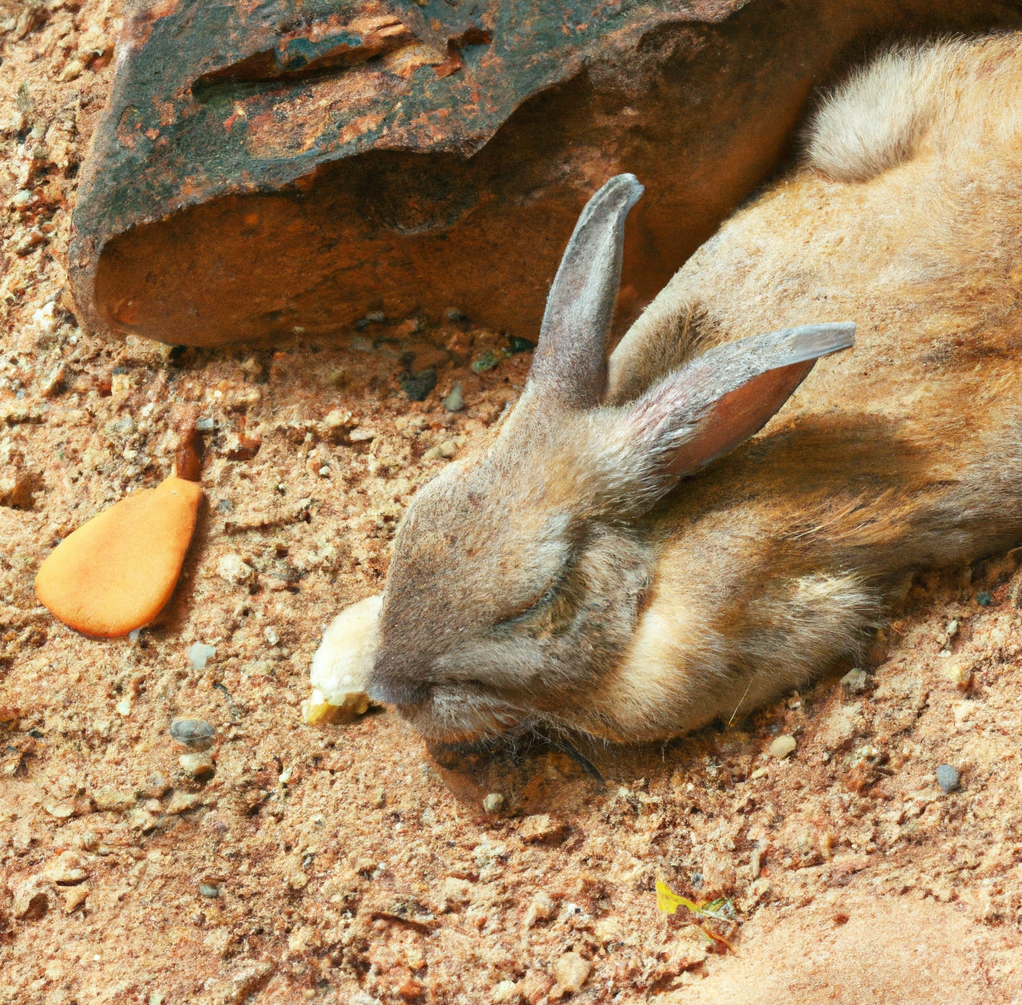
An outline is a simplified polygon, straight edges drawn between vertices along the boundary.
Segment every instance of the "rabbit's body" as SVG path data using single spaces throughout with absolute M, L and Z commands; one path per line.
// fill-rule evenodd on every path
M 435 739 L 474 736 L 535 719 L 617 740 L 664 738 L 759 705 L 840 660 L 860 654 L 907 575 L 920 566 L 970 560 L 1022 540 L 1022 412 L 1017 377 L 1022 348 L 1022 40 L 1007 36 L 888 54 L 851 80 L 815 115 L 805 164 L 735 215 L 690 260 L 623 339 L 604 370 L 602 343 L 619 271 L 621 223 L 641 189 L 625 175 L 607 184 L 584 214 L 557 276 L 526 393 L 479 456 L 451 466 L 416 496 L 398 534 L 367 687 Z M 750 338 L 760 331 L 851 320 L 859 327 L 854 351 L 824 359 L 761 433 L 693 477 L 677 482 L 760 429 L 821 356 L 848 345 L 847 325 Z
M 855 351 L 823 361 L 760 435 L 679 488 L 657 520 L 672 537 L 660 554 L 656 593 L 637 629 L 634 644 L 601 699 L 610 707 L 635 709 L 622 733 L 630 737 L 664 735 L 684 707 L 682 728 L 763 703 L 841 656 L 854 656 L 888 604 L 890 590 L 911 568 L 971 560 L 1022 540 L 1022 39 L 1009 36 L 886 55 L 832 98 L 812 125 L 806 165 L 734 216 L 694 255 L 632 328 L 611 358 L 611 402 L 622 404 L 706 346 L 788 324 L 855 319 Z M 619 689 L 645 696 L 641 708 L 620 700 Z

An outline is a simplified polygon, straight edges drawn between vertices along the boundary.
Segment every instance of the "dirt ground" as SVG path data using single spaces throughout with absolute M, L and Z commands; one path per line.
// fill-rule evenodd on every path
M 415 318 L 372 320 L 329 343 L 200 351 L 95 339 L 77 327 L 63 284 L 77 169 L 109 85 L 118 0 L 0 0 L 0 204 L 3 250 L 0 368 L 0 1003 L 396 1003 L 579 1003 L 1022 1002 L 1022 758 L 1016 672 L 1022 652 L 1014 555 L 919 580 L 858 691 L 833 679 L 744 720 L 655 748 L 587 750 L 601 781 L 561 751 L 533 750 L 494 760 L 434 756 L 392 713 L 378 710 L 347 729 L 310 730 L 300 719 L 310 660 L 324 626 L 343 606 L 381 590 L 393 530 L 411 493 L 497 418 L 523 385 L 529 354 L 513 355 L 478 374 L 468 364 L 507 343 L 461 318 L 438 330 L 418 331 Z M 190 402 L 207 421 L 206 502 L 180 585 L 165 612 L 135 640 L 91 641 L 67 630 L 34 601 L 33 574 L 57 541 L 106 505 L 169 474 L 177 412 Z M 168 726 L 178 716 L 202 717 L 216 728 L 210 778 L 192 777 Z M 656 881 L 701 904 L 722 897 L 715 919 L 657 911 Z M 436 387 L 417 403 L 400 386 L 407 352 L 439 373 Z M 945 794 L 935 777 L 941 763 L 960 771 L 961 788 Z M 780 734 L 795 737 L 796 751 L 781 761 L 768 748 Z M 187 655 L 196 641 L 216 649 L 202 670 Z M 441 401 L 458 382 L 467 407 L 451 413 Z M 482 801 L 499 791 L 504 809 L 487 815 Z

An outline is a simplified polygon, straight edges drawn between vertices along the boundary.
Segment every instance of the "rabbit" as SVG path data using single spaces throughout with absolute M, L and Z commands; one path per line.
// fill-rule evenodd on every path
M 385 591 L 348 617 L 362 625 L 350 646 L 339 626 L 316 656 L 325 693 L 338 660 L 376 701 L 392 704 L 429 741 L 458 743 L 531 727 L 580 733 L 618 743 L 663 740 L 758 707 L 828 670 L 861 658 L 916 569 L 974 560 L 1022 541 L 1022 414 L 1018 391 L 1022 328 L 1022 35 L 1011 34 L 893 49 L 849 77 L 813 113 L 798 166 L 747 202 L 691 257 L 606 358 L 605 347 L 620 275 L 624 221 L 643 187 L 628 173 L 610 179 L 585 207 L 553 282 L 528 380 L 516 405 L 472 456 L 453 462 L 414 496 L 396 534 Z

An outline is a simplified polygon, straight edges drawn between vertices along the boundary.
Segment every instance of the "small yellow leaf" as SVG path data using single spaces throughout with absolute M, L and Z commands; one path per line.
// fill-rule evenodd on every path
M 698 905 L 686 898 L 676 894 L 664 883 L 658 880 L 656 883 L 657 909 L 665 913 L 674 914 L 680 905 L 695 913 L 699 910 Z

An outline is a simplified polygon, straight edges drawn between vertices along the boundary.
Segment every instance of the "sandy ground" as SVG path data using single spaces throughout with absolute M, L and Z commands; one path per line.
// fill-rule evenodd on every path
M 588 750 L 601 782 L 559 751 L 519 751 L 517 759 L 433 757 L 393 714 L 379 710 L 348 729 L 310 730 L 300 722 L 310 660 L 324 626 L 341 607 L 381 590 L 394 527 L 411 492 L 493 422 L 522 386 L 530 356 L 517 355 L 478 375 L 466 364 L 505 343 L 464 318 L 438 331 L 417 331 L 415 319 L 376 320 L 329 343 L 179 352 L 135 340 L 102 342 L 79 330 L 64 291 L 66 247 L 78 165 L 109 85 L 117 0 L 0 2 L 0 197 L 3 255 L 0 361 L 0 1003 L 34 1003 L 454 1003 L 579 1001 L 589 1003 L 1022 1002 L 1022 764 L 1016 676 L 1022 647 L 1012 556 L 919 581 L 859 692 L 831 680 L 744 720 L 656 748 Z M 58 540 L 108 504 L 169 474 L 177 412 L 189 402 L 211 423 L 203 481 L 207 500 L 179 588 L 167 610 L 134 641 L 92 642 L 57 624 L 33 598 L 33 573 Z M 168 728 L 181 715 L 203 718 L 218 731 L 208 766 L 192 777 Z M 700 903 L 723 897 L 717 920 L 657 912 L 656 880 Z M 399 385 L 404 352 L 439 372 L 436 389 L 412 403 Z M 934 773 L 945 762 L 961 771 L 961 789 L 945 794 Z M 768 752 L 777 735 L 793 735 L 798 748 L 783 761 Z M 217 650 L 201 670 L 187 656 L 195 641 Z M 453 414 L 440 401 L 459 382 L 467 407 Z M 494 791 L 506 797 L 504 811 L 486 815 L 482 799 Z

